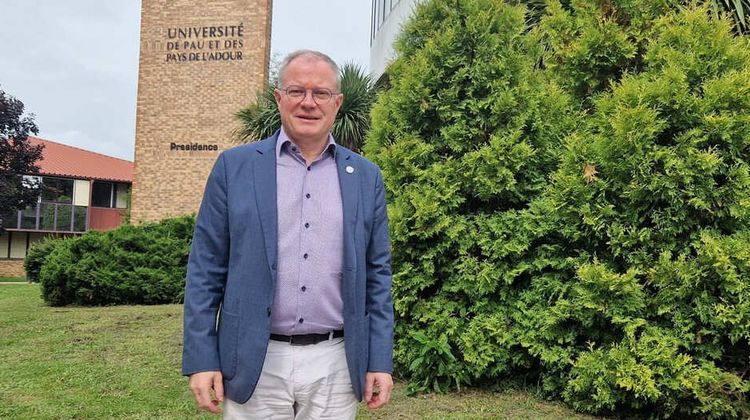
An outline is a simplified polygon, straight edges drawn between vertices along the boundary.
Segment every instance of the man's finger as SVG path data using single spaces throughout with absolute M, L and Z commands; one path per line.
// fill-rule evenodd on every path
M 369 403 L 372 399 L 373 395 L 373 385 L 374 379 L 369 373 L 366 377 L 365 385 L 364 398 L 365 402 Z
M 393 386 L 392 380 L 391 382 L 389 382 L 384 384 L 380 384 L 380 396 L 383 401 L 383 405 L 387 404 L 390 400 L 392 392 Z
M 210 392 L 208 388 L 197 388 L 193 390 L 196 401 L 199 408 L 205 410 L 210 410 L 211 405 L 210 396 Z
M 371 399 L 366 399 L 368 408 L 375 409 L 382 407 L 389 402 L 393 384 L 391 375 L 386 373 L 369 372 L 366 377 L 366 383 L 370 385 L 371 390 L 376 387 L 377 389 L 376 393 L 371 392 Z
M 223 401 L 223 392 L 222 377 L 220 372 L 199 372 L 190 376 L 189 383 L 189 387 L 193 394 L 199 408 L 214 413 L 218 413 L 221 411 L 218 405 L 218 396 L 216 403 L 212 399 L 211 392 L 212 388 L 218 394 L 217 388 L 221 386 L 221 397 Z
M 214 378 L 214 384 L 213 386 L 216 398 L 219 402 L 223 402 L 224 400 L 223 379 L 221 375 L 222 374 L 217 374 Z

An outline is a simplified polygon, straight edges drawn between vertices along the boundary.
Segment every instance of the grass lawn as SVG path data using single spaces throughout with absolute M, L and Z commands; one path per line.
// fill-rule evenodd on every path
M 23 283 L 27 281 L 25 277 L 1 277 L 0 275 L 0 283 L 5 282 Z
M 0 379 L 0 418 L 129 418 L 133 419 L 172 418 L 210 418 L 195 409 L 184 378 L 179 375 L 181 351 L 181 305 L 143 306 L 123 306 L 100 308 L 52 308 L 43 305 L 37 284 L 22 285 L 0 285 Z M 474 390 L 445 395 L 429 395 L 409 397 L 404 394 L 405 385 L 399 382 L 389 407 L 373 412 L 361 408 L 360 417 L 365 419 L 420 418 L 582 419 L 591 417 L 579 415 L 559 404 L 541 401 L 523 392 L 496 393 Z

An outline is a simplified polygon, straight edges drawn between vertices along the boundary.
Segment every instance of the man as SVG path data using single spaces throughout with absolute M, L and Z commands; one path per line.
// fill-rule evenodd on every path
M 383 183 L 378 167 L 353 152 L 336 144 L 329 133 L 342 102 L 338 67 L 326 54 L 302 49 L 287 56 L 280 67 L 280 86 L 274 92 L 283 127 L 268 139 L 224 151 L 217 160 L 207 182 L 197 221 L 189 260 L 185 300 L 183 369 L 199 408 L 220 413 L 219 403 L 223 401 L 225 418 L 355 418 L 358 401 L 364 399 L 370 409 L 387 404 L 392 388 L 393 305 L 391 297 L 390 250 Z

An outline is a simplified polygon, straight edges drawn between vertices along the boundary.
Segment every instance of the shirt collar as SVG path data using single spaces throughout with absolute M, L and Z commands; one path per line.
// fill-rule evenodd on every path
M 287 150 L 286 149 L 291 146 L 287 146 L 296 144 L 288 136 L 285 132 L 282 125 L 277 141 L 276 146 L 276 154 L 277 158 L 280 157 L 282 152 Z M 331 158 L 335 158 L 336 155 L 337 145 L 331 133 L 329 133 L 327 143 L 322 153 L 330 153 Z

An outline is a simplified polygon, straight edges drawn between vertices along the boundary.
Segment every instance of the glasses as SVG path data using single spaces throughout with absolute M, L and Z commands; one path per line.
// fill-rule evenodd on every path
M 280 90 L 288 96 L 288 97 L 297 102 L 302 102 L 306 96 L 308 91 L 309 90 L 315 103 L 321 105 L 329 102 L 333 96 L 340 95 L 326 88 L 319 88 L 307 89 L 301 86 L 292 85 Z

